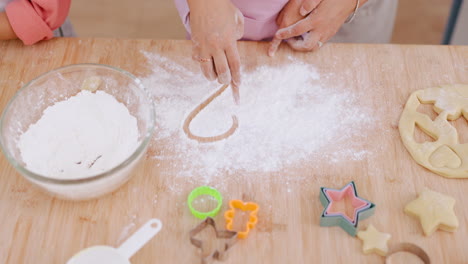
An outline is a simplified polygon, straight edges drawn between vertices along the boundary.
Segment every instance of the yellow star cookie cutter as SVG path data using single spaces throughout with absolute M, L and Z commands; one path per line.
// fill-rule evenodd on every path
M 425 235 L 428 236 L 438 229 L 450 232 L 452 232 L 459 226 L 458 220 L 454 212 L 455 199 L 451 197 L 431 190 L 426 188 L 419 194 L 418 198 L 412 201 L 404 207 L 404 212 L 412 216 L 418 217 L 421 223 Z
M 386 233 L 379 232 L 373 225 L 369 225 L 366 231 L 359 231 L 356 236 L 363 241 L 363 253 L 368 254 L 375 253 L 382 256 L 386 256 L 388 252 L 388 244 L 387 246 L 388 241 L 391 237 L 391 235 Z
M 237 233 L 239 238 L 243 239 L 247 237 L 251 229 L 253 229 L 257 223 L 258 220 L 257 215 L 259 207 L 256 203 L 250 202 L 245 203 L 240 200 L 230 200 L 229 205 L 230 209 L 225 212 L 226 229 L 231 231 L 233 230 L 233 226 L 235 215 L 235 210 L 238 209 L 244 211 L 250 211 L 249 218 L 248 222 L 247 222 L 244 230 Z

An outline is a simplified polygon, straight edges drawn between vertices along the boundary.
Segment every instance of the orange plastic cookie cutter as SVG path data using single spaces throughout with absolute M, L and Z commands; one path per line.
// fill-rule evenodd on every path
M 251 202 L 244 203 L 243 201 L 239 200 L 230 200 L 229 205 L 230 209 L 224 213 L 226 224 L 226 229 L 232 231 L 233 231 L 233 226 L 235 215 L 235 210 L 238 209 L 244 211 L 250 211 L 249 219 L 246 225 L 245 230 L 238 232 L 238 238 L 243 239 L 247 237 L 251 229 L 253 229 L 257 223 L 258 220 L 257 215 L 259 208 L 258 204 Z

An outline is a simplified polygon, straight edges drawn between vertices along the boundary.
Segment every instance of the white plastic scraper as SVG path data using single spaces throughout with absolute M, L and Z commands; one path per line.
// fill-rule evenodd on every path
M 158 219 L 151 219 L 146 223 L 121 245 L 117 248 L 102 245 L 90 247 L 79 252 L 68 261 L 67 264 L 101 264 L 105 263 L 120 264 L 131 264 L 129 259 L 162 229 L 162 222 Z

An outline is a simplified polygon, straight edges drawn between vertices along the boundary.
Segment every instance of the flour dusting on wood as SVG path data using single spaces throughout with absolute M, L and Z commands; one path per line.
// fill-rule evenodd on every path
M 337 87 L 324 86 L 318 70 L 314 66 L 290 59 L 290 63 L 278 67 L 262 66 L 250 72 L 243 72 L 242 86 L 240 87 L 241 103 L 238 107 L 234 104 L 231 92 L 227 90 L 210 104 L 193 119 L 190 128 L 193 133 L 202 136 L 213 136 L 226 131 L 231 125 L 231 117 L 234 113 L 239 119 L 239 127 L 233 135 L 222 141 L 211 143 L 199 143 L 190 139 L 183 133 L 182 124 L 188 113 L 215 90 L 219 88 L 219 84 L 206 81 L 200 72 L 192 72 L 187 68 L 159 54 L 144 52 L 153 73 L 142 78 L 155 102 L 156 112 L 156 131 L 151 153 L 153 158 L 169 164 L 168 174 L 183 177 L 205 177 L 205 183 L 210 184 L 218 177 L 236 172 L 278 172 L 304 163 L 325 162 L 332 164 L 347 160 L 363 160 L 370 152 L 361 145 L 367 135 L 362 132 L 371 130 L 375 119 L 372 109 L 361 103 L 358 95 L 345 86 Z

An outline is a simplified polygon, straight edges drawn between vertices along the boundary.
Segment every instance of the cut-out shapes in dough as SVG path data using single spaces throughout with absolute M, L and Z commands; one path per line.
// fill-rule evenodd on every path
M 436 141 L 437 139 L 434 138 L 430 135 L 434 133 L 429 133 L 420 128 L 418 124 L 416 124 L 414 129 L 414 133 L 415 141 L 418 143 L 423 143 L 427 141 L 432 142 Z
M 449 178 L 468 178 L 468 144 L 460 144 L 457 129 L 449 123 L 449 119 L 451 121 L 461 117 L 462 118 L 468 119 L 468 85 L 459 85 L 446 85 L 439 87 L 416 91 L 411 94 L 406 104 L 400 119 L 399 126 L 400 135 L 405 146 L 417 163 L 436 173 Z M 433 120 L 427 115 L 422 113 L 417 110 L 421 104 L 434 104 L 434 110 L 439 115 Z M 414 135 L 416 125 L 417 127 L 436 140 L 434 142 L 428 141 L 421 143 L 416 142 Z
M 429 158 L 430 163 L 434 166 L 438 168 L 442 168 L 444 167 L 451 168 L 455 169 L 460 167 L 461 165 L 461 160 L 457 155 L 455 152 L 445 145 L 440 147 L 437 150 L 433 152 Z
M 435 120 L 435 119 L 438 115 L 438 114 L 434 109 L 434 105 L 432 104 L 420 104 L 418 108 L 417 109 L 418 112 L 428 115 L 431 119 L 431 120 Z
M 454 212 L 455 199 L 449 196 L 425 188 L 419 195 L 418 198 L 408 203 L 404 209 L 404 212 L 412 216 L 418 217 L 419 219 L 425 235 L 429 236 L 438 229 L 450 232 L 455 231 L 459 224 L 458 220 Z

